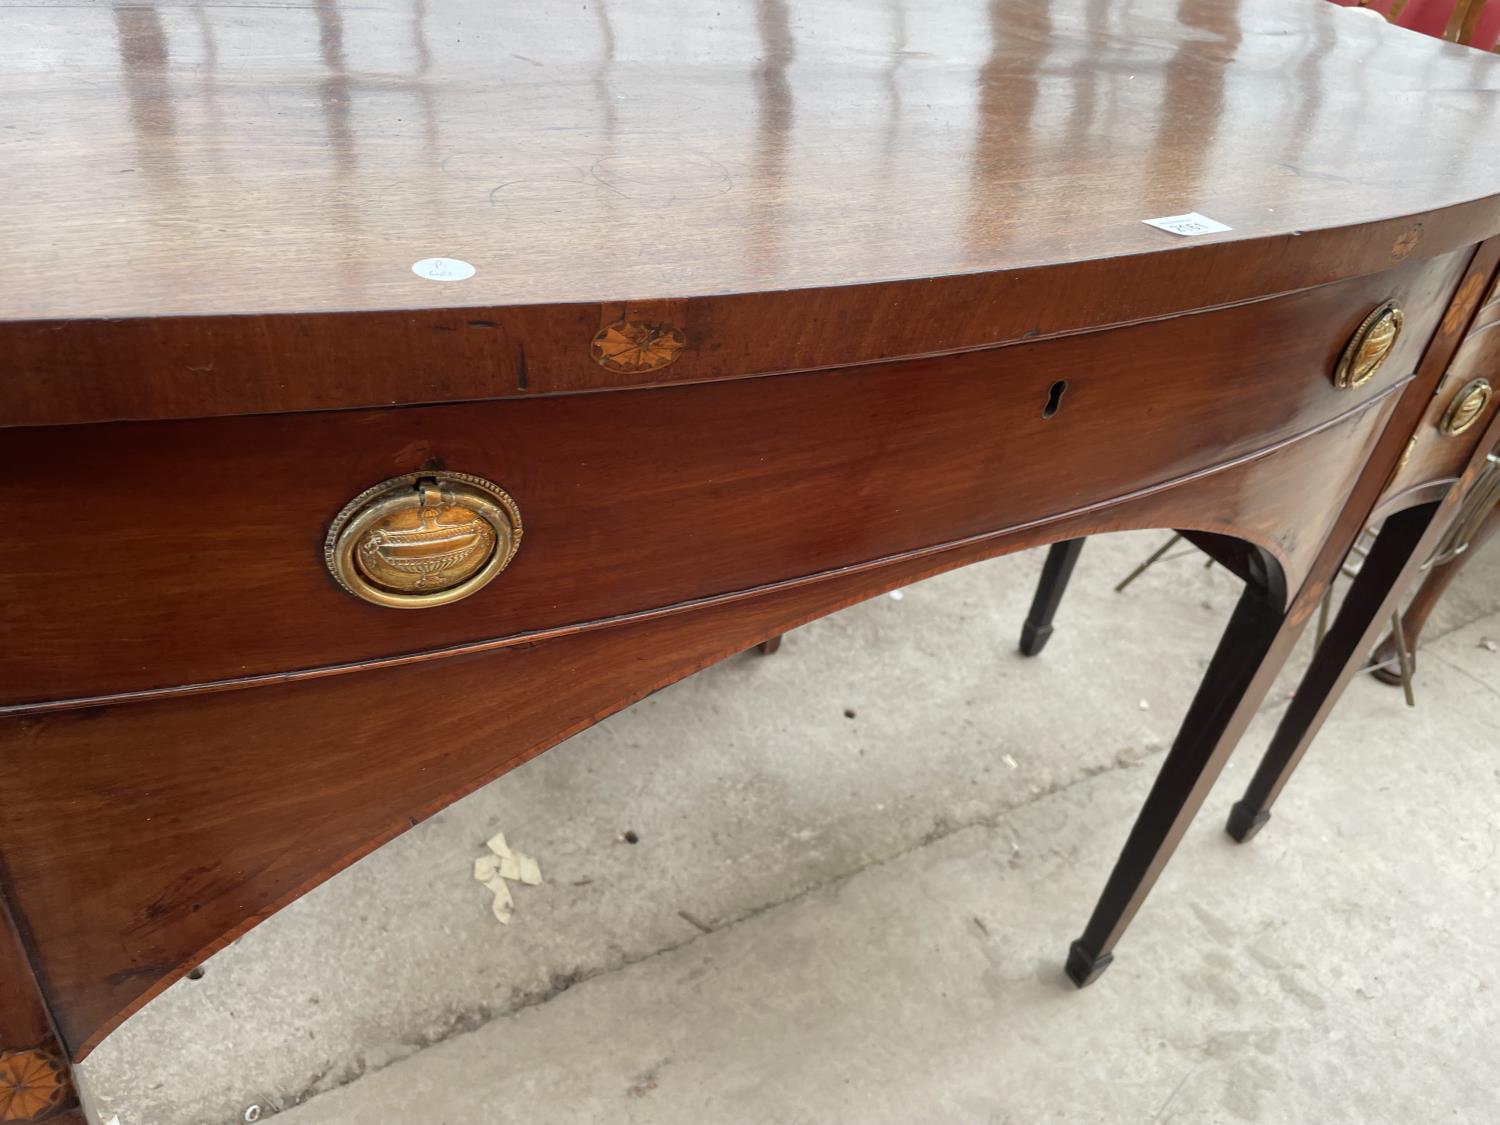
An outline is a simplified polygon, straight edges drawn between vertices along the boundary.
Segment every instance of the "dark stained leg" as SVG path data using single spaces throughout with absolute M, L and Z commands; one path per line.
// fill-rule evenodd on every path
M 1500 506 L 1495 506 L 1470 537 L 1466 550 L 1445 564 L 1434 567 L 1411 600 L 1401 619 L 1407 650 L 1414 661 L 1419 636 L 1432 610 L 1441 599 L 1453 580 L 1479 548 L 1500 529 Z M 1382 681 L 1391 684 L 1402 684 L 1398 663 L 1395 637 L 1389 636 L 1374 650 L 1372 674 Z
M 1053 631 L 1052 621 L 1068 584 L 1073 569 L 1085 540 L 1081 538 L 1054 543 L 1049 549 L 1035 596 L 1023 626 L 1020 642 L 1020 651 L 1029 657 L 1040 653 L 1047 643 Z
M 1083 935 L 1071 945 L 1066 966 L 1067 975 L 1080 988 L 1095 980 L 1113 960 L 1113 947 L 1144 900 L 1225 763 L 1246 722 L 1266 690 L 1294 629 L 1275 597 L 1253 583 L 1243 592 L 1160 772 L 1146 800 Z
M 771 655 L 777 652 L 781 646 L 783 638 L 783 634 L 778 634 L 761 643 L 756 646 L 758 652 L 764 655 Z
M 85 1119 L 81 1110 L 69 1062 L 53 1028 L 51 1018 L 5 901 L 0 897 L 0 1122 L 11 1123 L 46 1122 L 50 1125 L 84 1125 Z
M 1389 517 L 1354 580 L 1327 635 L 1320 644 L 1243 798 L 1233 806 L 1226 831 L 1241 843 L 1253 837 L 1268 820 L 1273 803 L 1348 682 L 1353 678 L 1399 597 L 1404 578 L 1409 578 L 1422 561 L 1414 556 L 1436 509 L 1428 504 Z

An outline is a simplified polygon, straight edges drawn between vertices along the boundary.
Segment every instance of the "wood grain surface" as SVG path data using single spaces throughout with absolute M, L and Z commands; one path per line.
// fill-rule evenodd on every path
M 0 600 L 0 628 L 26 642 L 0 653 L 0 704 L 23 704 L 315 669 L 563 628 L 765 585 L 1049 519 L 1220 465 L 1324 424 L 1410 376 L 1470 255 L 1459 253 L 1268 301 L 1124 328 L 935 359 L 701 386 L 380 411 L 11 430 L 0 448 L 0 473 L 37 481 L 66 502 L 67 519 L 46 521 L 45 543 L 0 554 L 0 584 L 24 587 L 44 551 L 50 586 L 67 592 L 67 613 L 46 596 Z M 330 520 L 354 496 L 385 479 L 434 465 L 491 479 L 516 498 L 526 529 L 522 550 L 498 581 L 455 605 L 409 612 L 364 604 L 337 587 L 323 565 L 322 542 Z M 1391 296 L 1410 309 L 1401 339 L 1368 385 L 1339 391 L 1330 379 L 1337 356 L 1369 309 Z M 25 528 L 38 497 L 27 487 L 0 491 L 0 525 Z M 1274 550 L 1298 578 L 1307 542 L 1290 534 Z
M 708 8 L 657 0 L 596 0 L 572 8 L 385 0 L 223 6 L 0 0 L 0 526 L 1 630 L 0 779 L 0 892 L 0 1040 L 45 1040 L 47 1011 L 74 1059 L 177 975 L 341 867 L 450 801 L 654 689 L 842 605 L 990 555 L 1108 530 L 1165 526 L 1240 540 L 1281 570 L 1261 596 L 1256 646 L 1193 707 L 1090 927 L 1105 954 L 1144 898 L 1376 504 L 1439 500 L 1475 456 L 1473 440 L 1434 440 L 1445 394 L 1492 363 L 1500 221 L 1500 61 L 1308 0 L 957 0 L 734 0 Z M 512 492 L 528 528 L 520 555 L 492 589 L 441 610 L 401 613 L 352 600 L 322 570 L 322 535 L 344 501 L 383 479 L 427 467 L 482 474 Z M 1350 332 L 1390 296 L 1406 306 L 1406 337 L 1369 387 L 1335 391 L 1329 377 Z M 1193 210 L 1232 229 L 1183 239 L 1141 222 Z M 467 280 L 428 281 L 411 266 L 433 256 L 472 262 Z
M 1106 5 L 1028 0 L 863 6 L 822 0 L 736 0 L 707 9 L 655 0 L 599 3 L 547 13 L 474 1 L 207 7 L 121 3 L 86 5 L 0 3 L 7 50 L 0 57 L 0 425 L 348 407 L 698 380 L 948 351 L 1147 318 L 1318 284 L 1457 249 L 1499 229 L 1500 61 L 1304 0 Z M 670 367 L 634 375 L 604 370 L 589 352 L 598 328 L 621 319 L 670 324 L 688 343 Z M 1231 232 L 1181 239 L 1141 221 L 1192 209 L 1231 225 Z M 468 259 L 478 270 L 467 282 L 427 282 L 409 267 L 434 254 Z
M 1130 7 L 1034 0 L 863 5 L 817 0 L 728 0 L 711 8 L 659 0 L 532 8 L 468 0 L 203 7 L 126 2 L 83 6 L 27 0 L 0 5 L 7 33 L 2 124 L 11 135 L 0 174 L 6 256 L 0 313 L 5 319 L 449 308 L 713 295 L 1012 270 L 1189 245 L 1141 221 L 1196 209 L 1235 228 L 1207 240 L 1227 245 L 1373 221 L 1493 196 L 1500 155 L 1500 61 L 1302 0 L 1155 0 Z M 467 259 L 478 269 L 470 282 L 425 282 L 410 266 L 436 255 Z

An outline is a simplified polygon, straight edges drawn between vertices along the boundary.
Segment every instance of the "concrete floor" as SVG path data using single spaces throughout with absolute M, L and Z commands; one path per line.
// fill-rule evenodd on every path
M 1286 699 L 1279 685 L 1100 983 L 1079 994 L 1061 978 L 1061 958 L 1086 918 L 1238 591 L 1235 580 L 1189 556 L 1162 563 L 1122 596 L 1109 586 L 1164 537 L 1156 533 L 1100 537 L 1086 548 L 1050 649 L 1036 661 L 1018 656 L 1013 643 L 1042 558 L 1039 551 L 986 563 L 866 603 L 792 634 L 776 657 L 740 656 L 648 699 L 423 823 L 254 930 L 131 1019 L 82 1068 L 96 1106 L 126 1125 L 214 1125 L 281 1115 L 288 1124 L 888 1122 L 1492 1122 L 1500 1118 L 1500 863 L 1500 656 L 1480 642 L 1500 639 L 1500 551 L 1476 561 L 1433 620 L 1418 667 L 1419 708 L 1365 676 L 1356 682 L 1258 840 L 1236 848 L 1220 830 Z M 513 924 L 499 927 L 469 865 L 496 829 L 541 861 L 546 884 L 517 889 Z

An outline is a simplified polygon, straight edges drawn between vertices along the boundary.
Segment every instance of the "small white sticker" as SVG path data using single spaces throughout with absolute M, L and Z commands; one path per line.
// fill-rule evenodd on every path
M 1186 214 L 1142 220 L 1145 224 L 1166 232 L 1182 236 L 1190 236 L 1231 231 L 1231 227 L 1196 212 L 1191 212 Z
M 476 272 L 475 266 L 465 261 L 440 257 L 424 259 L 416 262 L 410 267 L 414 273 L 425 279 L 435 281 L 462 281 L 473 277 Z

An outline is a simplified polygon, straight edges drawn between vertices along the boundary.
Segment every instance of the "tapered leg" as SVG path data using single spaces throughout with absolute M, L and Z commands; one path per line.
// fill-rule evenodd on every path
M 1466 550 L 1444 564 L 1434 568 L 1418 589 L 1400 619 L 1407 649 L 1414 660 L 1419 637 L 1429 615 L 1465 564 L 1500 527 L 1500 506 L 1495 506 L 1469 538 Z M 1391 684 L 1403 683 L 1398 666 L 1395 638 L 1389 635 L 1376 649 L 1373 659 L 1376 665 L 1371 671 L 1378 679 Z
M 0 896 L 0 1121 L 8 1123 L 47 1122 L 51 1125 L 85 1125 L 73 1079 L 71 1067 L 58 1038 L 20 938 L 11 921 L 5 901 Z
M 778 634 L 759 644 L 756 647 L 759 652 L 764 655 L 771 655 L 776 653 L 782 645 L 783 634 Z
M 1353 678 L 1383 625 L 1388 620 L 1405 579 L 1421 565 L 1415 554 L 1435 511 L 1435 505 L 1426 505 L 1393 515 L 1386 522 L 1352 584 L 1329 631 L 1318 648 L 1243 798 L 1233 806 L 1226 831 L 1241 843 L 1253 837 L 1269 819 L 1270 808 L 1348 682 Z
M 1113 959 L 1113 947 L 1144 900 L 1224 764 L 1246 722 L 1264 694 L 1295 629 L 1273 596 L 1253 584 L 1246 586 L 1151 791 L 1146 800 L 1083 935 L 1071 945 L 1065 971 L 1080 988 L 1097 978 Z
M 1053 631 L 1052 621 L 1064 593 L 1085 540 L 1080 538 L 1055 543 L 1049 549 L 1037 589 L 1021 633 L 1020 650 L 1023 654 L 1030 656 L 1040 653 L 1047 643 Z

